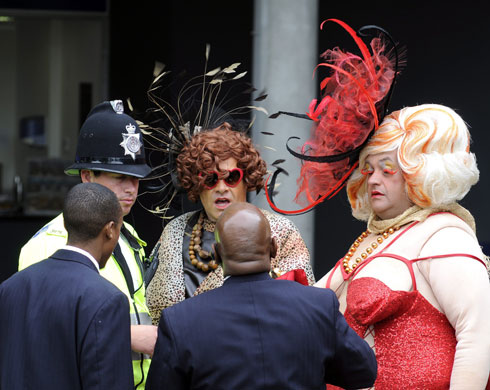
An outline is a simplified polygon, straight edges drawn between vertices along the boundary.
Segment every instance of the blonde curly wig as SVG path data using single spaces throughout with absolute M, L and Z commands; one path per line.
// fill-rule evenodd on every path
M 361 220 L 367 220 L 372 212 L 369 201 L 366 176 L 362 175 L 359 167 L 363 167 L 367 156 L 397 150 L 397 159 L 405 181 L 407 195 L 412 202 L 421 207 L 439 207 L 461 200 L 468 192 L 472 186 L 478 182 L 479 176 L 475 155 L 470 152 L 470 134 L 464 121 L 453 109 L 437 104 L 425 104 L 417 106 L 404 108 L 387 116 L 361 152 L 359 159 L 359 166 L 352 175 L 347 184 L 347 193 L 354 217 Z

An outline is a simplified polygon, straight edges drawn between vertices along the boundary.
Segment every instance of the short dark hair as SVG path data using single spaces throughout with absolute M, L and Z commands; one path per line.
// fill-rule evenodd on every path
M 106 224 L 112 221 L 117 223 L 122 216 L 122 210 L 117 197 L 111 190 L 104 186 L 96 183 L 81 183 L 74 186 L 67 194 L 64 204 L 63 210 L 64 224 L 68 234 L 69 243 L 86 242 L 96 238 Z

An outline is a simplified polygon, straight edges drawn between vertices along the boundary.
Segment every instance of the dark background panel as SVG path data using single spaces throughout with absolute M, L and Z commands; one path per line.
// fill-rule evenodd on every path
M 3 242 L 3 249 L 2 254 L 0 257 L 0 283 L 18 270 L 18 261 L 21 247 L 26 243 L 28 239 L 34 235 L 42 226 L 51 220 L 51 217 L 35 216 L 37 217 L 10 217 L 2 216 L 0 219 L 0 232 L 2 232 Z
M 46 11 L 65 12 L 67 11 L 72 12 L 107 12 L 108 4 L 107 0 L 44 0 L 40 1 L 34 0 L 0 0 L 0 7 L 27 11 L 38 10 Z

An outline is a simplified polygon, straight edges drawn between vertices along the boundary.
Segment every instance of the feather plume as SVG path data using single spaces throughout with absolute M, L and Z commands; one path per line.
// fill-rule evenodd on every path
M 282 163 L 285 162 L 285 159 L 278 159 L 274 161 L 271 165 L 277 165 Z
M 268 114 L 264 108 L 255 105 L 243 104 L 243 94 L 249 95 L 256 89 L 247 82 L 237 81 L 247 75 L 246 71 L 237 73 L 241 63 L 233 63 L 225 68 L 219 67 L 208 70 L 210 46 L 206 44 L 204 70 L 201 75 L 190 77 L 184 72 L 174 75 L 160 63 L 155 63 L 152 81 L 147 92 L 150 106 L 142 116 L 140 128 L 145 137 L 145 145 L 148 152 L 148 160 L 153 169 L 151 177 L 145 179 L 146 184 L 142 193 L 143 198 L 149 195 L 158 196 L 158 200 L 150 207 L 146 207 L 139 197 L 141 205 L 154 214 L 166 219 L 170 209 L 174 210 L 183 204 L 182 195 L 176 170 L 176 160 L 181 150 L 197 133 L 218 127 L 225 122 L 229 122 L 234 130 L 247 132 L 255 120 L 253 113 L 258 112 Z M 173 75 L 171 81 L 169 75 Z
M 158 61 L 155 61 L 153 73 L 153 77 L 157 77 L 161 73 L 165 66 L 166 65 Z
M 233 73 L 237 72 L 234 70 L 241 64 L 239 63 L 235 63 L 223 69 L 223 72 L 226 73 Z
M 368 46 L 352 28 L 342 21 L 335 19 L 328 19 L 321 24 L 321 30 L 328 21 L 338 24 L 353 38 L 359 49 L 361 55 L 346 52 L 337 47 L 322 54 L 324 61 L 316 66 L 314 72 L 324 67 L 331 71 L 320 83 L 322 98 L 311 100 L 306 116 L 314 122 L 311 138 L 303 144 L 300 152 L 295 152 L 286 144 L 287 149 L 295 156 L 303 160 L 295 201 L 308 205 L 300 210 L 286 211 L 276 207 L 271 198 L 271 191 L 265 192 L 269 203 L 274 210 L 284 214 L 300 214 L 308 211 L 325 199 L 329 199 L 341 190 L 357 164 L 358 153 L 374 130 L 378 127 L 386 111 L 399 68 L 399 59 L 396 45 L 387 32 L 375 26 L 369 26 L 369 30 L 375 28 L 381 35 L 373 38 Z M 275 118 L 281 114 L 297 115 L 280 111 L 268 117 Z M 270 180 L 273 188 L 278 171 Z

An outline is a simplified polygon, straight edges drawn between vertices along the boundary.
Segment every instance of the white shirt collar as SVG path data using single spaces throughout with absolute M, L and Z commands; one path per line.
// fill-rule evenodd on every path
M 99 264 L 91 254 L 84 250 L 80 248 L 68 245 L 66 245 L 61 249 L 64 249 L 74 251 L 79 253 L 89 258 L 96 267 L 98 271 L 100 270 L 99 265 Z

